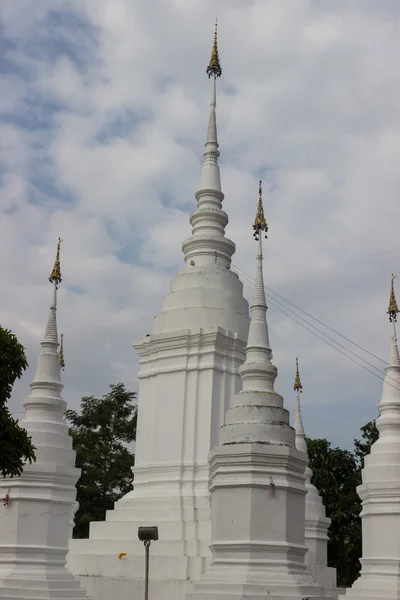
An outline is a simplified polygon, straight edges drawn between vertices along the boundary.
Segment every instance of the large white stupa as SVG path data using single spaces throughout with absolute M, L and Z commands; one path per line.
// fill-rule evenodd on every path
M 394 275 L 392 278 L 388 315 L 393 327 L 388 364 L 383 385 L 381 401 L 378 407 L 380 415 L 376 423 L 379 433 L 379 439 L 372 445 L 370 454 L 365 457 L 365 464 L 362 473 L 362 483 L 357 490 L 362 501 L 362 568 L 360 576 L 346 594 L 346 599 L 353 600 L 400 600 L 400 361 L 396 331 L 396 322 L 399 311 L 394 292 Z
M 235 251 L 235 244 L 224 236 L 229 217 L 222 209 L 223 194 L 221 188 L 216 118 L 216 80 L 221 74 L 216 32 L 211 59 L 207 70 L 211 83 L 211 107 L 199 190 L 196 194 L 197 207 L 191 215 L 192 235 L 182 243 L 185 267 L 172 278 L 170 293 L 164 298 L 161 312 L 154 318 L 151 335 L 133 344 L 140 357 L 138 430 L 135 455 L 134 490 L 117 502 L 113 511 L 107 513 L 106 522 L 91 522 L 89 540 L 73 540 L 70 547 L 69 564 L 72 571 L 81 576 L 84 584 L 98 600 L 112 596 L 121 600 L 130 599 L 143 592 L 144 560 L 143 545 L 137 539 L 138 525 L 159 525 L 159 540 L 151 547 L 151 581 L 152 597 L 164 600 L 177 600 L 183 596 L 191 581 L 199 578 L 211 556 L 209 549 L 211 530 L 208 453 L 218 442 L 219 431 L 232 398 L 241 386 L 238 368 L 244 362 L 249 323 L 248 303 L 243 296 L 243 287 L 236 273 L 230 270 L 231 258 Z M 127 555 L 119 559 L 120 552 Z
M 60 239 L 55 264 L 49 280 L 54 286 L 51 309 L 38 360 L 35 378 L 31 384 L 31 393 L 24 403 L 25 415 L 20 424 L 27 430 L 36 449 L 36 462 L 26 465 L 20 477 L 0 479 L 0 497 L 6 498 L 0 507 L 0 596 L 1 600 L 22 599 L 40 600 L 61 598 L 68 600 L 87 598 L 86 592 L 65 566 L 76 506 L 76 484 L 81 471 L 75 467 L 75 453 L 72 449 L 72 441 L 63 418 L 67 403 L 62 398 L 61 368 L 63 360 L 58 351 L 59 346 L 56 315 L 58 286 L 61 281 L 60 256 Z

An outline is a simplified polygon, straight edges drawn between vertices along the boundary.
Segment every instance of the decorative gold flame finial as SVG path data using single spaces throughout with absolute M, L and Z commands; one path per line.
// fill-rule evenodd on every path
M 259 197 L 258 208 L 255 220 L 253 225 L 254 233 L 254 237 L 257 241 L 259 238 L 260 232 L 263 231 L 265 232 L 265 236 L 267 239 L 268 226 L 264 214 L 262 198 L 262 182 L 260 179 L 259 184 Z
M 61 334 L 60 350 L 59 353 L 60 366 L 64 371 L 65 367 L 64 352 L 63 334 Z
M 303 387 L 301 383 L 300 378 L 299 371 L 298 358 L 296 358 L 296 372 L 294 384 L 294 390 L 299 392 L 302 393 L 302 389 Z
M 391 289 L 390 294 L 389 305 L 387 313 L 389 316 L 389 321 L 392 322 L 396 322 L 397 320 L 397 315 L 400 311 L 399 311 L 395 295 L 394 286 L 394 279 L 398 276 L 396 276 L 392 274 L 391 283 Z
M 220 64 L 218 51 L 217 38 L 217 20 L 215 24 L 214 39 L 213 46 L 210 61 L 208 66 L 206 72 L 209 78 L 213 75 L 216 77 L 221 77 L 222 71 Z
M 56 285 L 60 284 L 62 280 L 61 274 L 60 257 L 60 246 L 63 240 L 60 238 L 58 238 L 57 250 L 56 257 L 53 269 L 49 278 L 49 282 L 51 283 L 56 282 Z

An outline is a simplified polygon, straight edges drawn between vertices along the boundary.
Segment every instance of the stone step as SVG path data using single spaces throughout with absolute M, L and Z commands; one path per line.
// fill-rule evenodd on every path
M 137 522 L 138 518 L 145 524 L 157 524 L 158 521 L 204 521 L 210 519 L 210 508 L 195 509 L 191 508 L 165 508 L 161 506 L 156 507 L 138 508 L 122 508 L 118 505 L 118 509 L 111 511 L 107 511 L 106 516 L 106 521 L 116 521 Z
M 144 556 L 144 543 L 138 540 L 128 540 L 110 539 L 106 540 L 98 539 L 74 539 L 70 541 L 70 551 L 68 557 L 77 556 L 77 560 L 79 560 L 78 556 L 89 555 L 112 557 L 120 561 L 118 557 L 121 551 L 132 557 L 139 557 Z M 167 557 L 202 556 L 207 556 L 211 555 L 208 541 L 167 541 L 159 540 L 151 543 L 150 554 L 159 557 Z
M 48 599 L 77 600 L 87 600 L 88 598 L 86 592 L 83 588 L 63 589 L 50 589 L 45 587 L 39 588 L 14 587 L 10 585 L 5 586 L 0 586 L 0 596 L 1 600 L 9 600 L 18 598 L 22 600 L 44 600 Z
M 130 497 L 125 496 L 115 503 L 114 510 L 137 509 L 145 509 L 151 507 L 159 510 L 161 506 L 167 509 L 181 508 L 210 509 L 210 496 L 179 496 L 167 497 L 163 496 L 161 499 L 159 495 L 148 497 L 141 496 L 135 493 Z
M 211 582 L 205 580 L 195 583 L 192 589 L 192 592 L 187 595 L 187 600 L 243 600 L 244 597 L 248 600 L 332 600 L 334 599 L 326 595 L 320 587 L 306 584 L 292 585 L 284 582 L 280 583 L 276 581 L 274 583 L 266 581 L 252 581 L 250 577 L 250 581 L 241 583 L 236 583 L 229 581 L 223 583 L 219 581 Z
M 178 541 L 186 540 L 190 541 L 199 539 L 208 543 L 211 538 L 211 524 L 209 520 L 206 521 L 181 523 L 181 521 L 177 521 L 157 522 L 159 538 L 159 540 Z M 95 540 L 137 540 L 138 534 L 138 528 L 143 525 L 155 524 L 141 521 L 129 522 L 120 520 L 114 521 L 91 522 L 90 526 L 90 539 Z
M 52 590 L 61 589 L 80 589 L 81 585 L 79 580 L 75 578 L 72 574 L 66 571 L 69 577 L 60 579 L 40 579 L 36 579 L 32 576 L 28 577 L 15 577 L 15 574 L 7 578 L 0 578 L 0 587 L 11 588 L 45 589 L 44 588 Z
M 105 577 L 110 576 L 118 578 L 122 578 L 143 579 L 145 566 L 144 551 L 142 556 L 128 555 L 119 560 L 117 555 L 112 561 L 109 555 L 100 555 L 86 554 L 72 557 L 70 565 L 71 570 L 77 575 L 85 575 L 88 573 L 95 577 L 101 576 Z M 169 556 L 155 556 L 150 554 L 149 568 L 150 576 L 153 572 L 157 572 L 157 579 L 184 580 L 187 576 L 187 569 L 188 557 L 182 557 L 178 558 Z

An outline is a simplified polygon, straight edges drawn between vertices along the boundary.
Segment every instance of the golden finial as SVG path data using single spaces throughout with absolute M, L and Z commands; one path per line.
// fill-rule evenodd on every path
M 264 214 L 262 198 L 262 182 L 260 179 L 259 184 L 259 197 L 258 208 L 255 220 L 253 226 L 255 239 L 258 240 L 260 232 L 264 230 L 266 239 L 267 237 L 268 226 Z
M 49 278 L 50 283 L 56 282 L 56 284 L 57 284 L 61 283 L 62 279 L 61 275 L 60 258 L 60 246 L 63 240 L 60 238 L 58 238 L 57 250 L 56 257 L 53 269 Z
M 215 24 L 214 39 L 213 46 L 210 61 L 208 66 L 206 72 L 209 78 L 213 75 L 216 77 L 221 77 L 222 71 L 220 64 L 218 51 L 217 40 L 217 20 Z
M 299 371 L 298 358 L 296 358 L 296 372 L 294 384 L 294 390 L 299 392 L 302 393 L 302 385 L 300 379 Z
M 65 367 L 64 352 L 63 334 L 61 334 L 60 350 L 59 353 L 60 366 L 64 371 Z
M 394 286 L 394 280 L 397 276 L 392 274 L 391 283 L 391 289 L 390 294 L 389 305 L 387 313 L 389 316 L 389 321 L 392 322 L 396 322 L 397 320 L 397 315 L 400 311 L 399 311 L 395 295 Z

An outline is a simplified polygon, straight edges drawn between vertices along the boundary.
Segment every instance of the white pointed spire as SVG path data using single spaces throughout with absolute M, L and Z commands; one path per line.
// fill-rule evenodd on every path
M 264 215 L 262 201 L 262 189 L 260 180 L 259 185 L 259 201 L 257 215 L 253 226 L 255 238 L 258 242 L 257 267 L 253 300 L 251 306 L 251 318 L 246 353 L 246 360 L 239 370 L 242 378 L 244 390 L 251 389 L 273 390 L 277 372 L 276 367 L 271 363 L 272 353 L 270 346 L 268 327 L 266 316 L 267 309 L 263 273 L 263 261 L 262 232 L 267 233 L 268 227 Z
M 214 39 L 211 57 L 207 70 L 207 74 L 211 80 L 211 99 L 209 120 L 199 189 L 196 194 L 198 206 L 191 216 L 190 221 L 192 228 L 192 236 L 184 241 L 182 248 L 185 255 L 185 261 L 188 266 L 202 266 L 215 263 L 216 256 L 219 267 L 223 266 L 229 268 L 232 256 L 235 251 L 235 244 L 225 237 L 225 228 L 228 222 L 228 216 L 222 209 L 222 203 L 224 196 L 221 190 L 220 172 L 218 162 L 220 154 L 217 136 L 216 109 L 216 79 L 220 77 L 222 72 L 219 60 L 217 40 L 217 25 L 215 25 Z
M 392 332 L 388 363 L 385 370 L 386 374 L 383 385 L 381 401 L 379 407 L 380 415 L 376 423 L 378 429 L 380 433 L 380 437 L 393 435 L 393 426 L 397 426 L 399 417 L 400 403 L 400 359 L 397 338 L 396 327 L 397 315 L 399 311 L 395 295 L 394 286 L 394 280 L 396 276 L 392 275 L 389 307 L 387 313 L 389 316 L 389 320 L 392 324 Z
M 53 284 L 53 300 L 50 309 L 50 313 L 47 324 L 43 341 L 46 342 L 56 344 L 58 345 L 58 337 L 56 316 L 57 304 L 57 284 L 55 281 Z
M 298 362 L 298 358 L 296 358 L 296 372 L 294 385 L 294 389 L 296 393 L 296 408 L 294 426 L 295 431 L 296 435 L 296 448 L 304 453 L 308 456 L 305 432 L 301 414 L 300 395 L 302 391 L 302 386 L 300 378 Z
M 38 358 L 36 373 L 35 377 L 31 385 L 32 391 L 38 387 L 42 387 L 44 383 L 56 384 L 58 396 L 62 389 L 60 359 L 58 352 L 59 343 L 58 338 L 56 310 L 57 312 L 57 297 L 58 287 L 62 280 L 60 262 L 60 247 L 62 240 L 59 238 L 57 246 L 57 251 L 54 266 L 49 279 L 53 286 L 53 295 L 50 313 L 45 331 L 44 337 L 41 343 L 42 348 Z M 26 401 L 26 408 L 29 409 L 29 397 Z
M 327 567 L 327 549 L 328 535 L 327 533 L 331 520 L 326 517 L 325 507 L 316 487 L 311 482 L 313 473 L 309 465 L 309 459 L 305 432 L 302 418 L 301 409 L 300 395 L 303 389 L 300 377 L 298 357 L 296 360 L 296 368 L 294 384 L 293 388 L 296 394 L 296 408 L 294 424 L 295 434 L 295 444 L 297 449 L 305 455 L 307 461 L 305 471 L 307 494 L 305 504 L 305 540 L 308 551 L 306 559 L 308 565 L 316 581 L 322 584 L 327 576 L 327 581 L 331 580 L 331 587 L 334 588 L 336 576 L 334 570 Z

